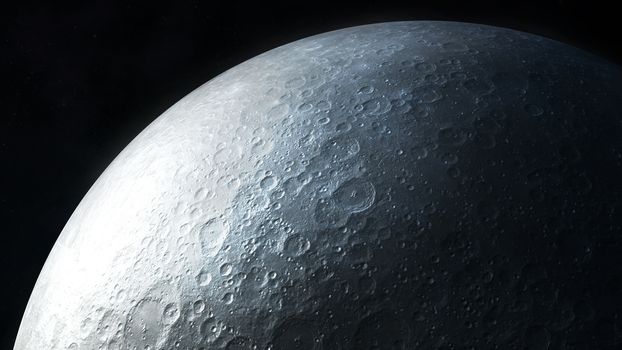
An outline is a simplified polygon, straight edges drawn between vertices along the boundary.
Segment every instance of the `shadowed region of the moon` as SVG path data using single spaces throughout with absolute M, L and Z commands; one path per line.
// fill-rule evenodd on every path
M 269 51 L 227 71 L 188 95 L 151 124 L 117 157 L 85 197 L 66 226 L 42 270 L 24 316 L 14 349 L 141 349 L 267 349 L 271 350 L 412 349 L 618 349 L 622 343 L 622 186 L 621 69 L 575 48 L 531 34 L 476 24 L 424 21 L 384 23 L 350 28 L 311 37 Z

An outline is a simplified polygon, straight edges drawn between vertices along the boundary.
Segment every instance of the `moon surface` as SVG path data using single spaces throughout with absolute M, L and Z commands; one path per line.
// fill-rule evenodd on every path
M 619 349 L 622 343 L 622 78 L 620 68 L 581 50 L 545 38 L 507 29 L 467 23 L 422 21 L 381 23 L 344 29 L 306 38 L 261 54 L 217 76 L 179 101 L 140 133 L 105 170 L 71 216 L 43 267 L 26 309 L 15 344 L 15 350 L 68 349 L 72 350 L 251 349 L 287 350 L 392 349 Z

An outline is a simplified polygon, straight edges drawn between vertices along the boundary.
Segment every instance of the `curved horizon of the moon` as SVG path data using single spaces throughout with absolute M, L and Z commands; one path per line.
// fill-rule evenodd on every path
M 40 274 L 23 317 L 14 349 L 272 349 L 389 349 L 473 347 L 613 349 L 620 344 L 622 271 L 620 203 L 622 166 L 620 111 L 622 92 L 620 69 L 586 52 L 552 40 L 513 30 L 467 23 L 422 21 L 369 24 L 320 34 L 273 49 L 224 72 L 184 97 L 141 132 L 114 160 L 84 197 L 61 233 Z

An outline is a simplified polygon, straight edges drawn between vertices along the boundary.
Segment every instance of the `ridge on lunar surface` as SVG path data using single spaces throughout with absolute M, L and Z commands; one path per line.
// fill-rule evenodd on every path
M 106 169 L 71 216 L 42 269 L 24 314 L 14 349 L 126 350 L 195 349 L 491 349 L 616 349 L 621 343 L 622 252 L 620 202 L 622 192 L 621 69 L 576 48 L 531 34 L 477 24 L 420 21 L 371 24 L 317 35 L 268 51 L 217 76 L 176 103 L 135 138 Z

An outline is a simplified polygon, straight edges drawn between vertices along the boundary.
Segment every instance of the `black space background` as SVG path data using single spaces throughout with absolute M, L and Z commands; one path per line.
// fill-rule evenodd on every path
M 112 159 L 149 123 L 183 96 L 218 74 L 262 52 L 297 39 L 330 30 L 367 23 L 400 20 L 451 20 L 482 23 L 508 27 L 547 36 L 599 54 L 618 64 L 622 64 L 622 46 L 619 13 L 615 11 L 615 1 L 607 6 L 593 2 L 539 1 L 535 3 L 494 1 L 416 1 L 396 3 L 389 1 L 359 1 L 355 3 L 296 1 L 273 4 L 258 2 L 250 6 L 239 0 L 227 0 L 216 4 L 211 1 L 157 3 L 153 1 L 143 3 L 100 1 L 59 5 L 56 1 L 15 3 L 10 5 L 0 2 L 0 331 L 0 349 L 11 349 L 28 299 L 42 265 L 62 228 L 83 196 Z

